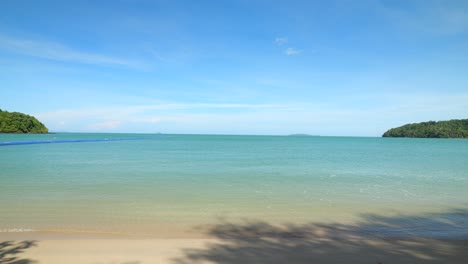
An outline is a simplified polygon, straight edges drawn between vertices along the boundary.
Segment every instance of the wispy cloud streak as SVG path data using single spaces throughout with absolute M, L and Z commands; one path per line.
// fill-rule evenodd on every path
M 275 39 L 275 43 L 278 45 L 282 45 L 287 43 L 288 41 L 288 39 L 283 37 L 278 37 Z
M 47 124 L 51 124 L 50 128 L 54 130 L 75 129 L 78 131 L 111 131 L 119 128 L 125 124 L 153 124 L 163 122 L 190 123 L 194 116 L 186 115 L 193 110 L 200 110 L 205 113 L 209 113 L 216 109 L 240 109 L 251 110 L 251 112 L 276 109 L 280 112 L 280 109 L 287 109 L 291 106 L 276 104 L 245 104 L 223 103 L 168 103 L 164 104 L 140 105 L 113 107 L 69 109 L 64 109 L 36 114 L 36 116 Z M 70 127 L 69 120 L 73 120 L 74 124 Z M 194 115 L 198 118 L 200 116 Z
M 166 104 L 141 105 L 133 106 L 110 107 L 96 108 L 64 109 L 54 111 L 36 114 L 40 119 L 54 120 L 85 119 L 90 118 L 104 120 L 115 119 L 139 120 L 147 122 L 157 122 L 161 120 L 157 119 L 143 117 L 148 114 L 152 114 L 153 111 L 161 111 L 203 109 L 254 109 L 286 109 L 292 106 L 287 105 L 273 104 L 233 104 L 199 103 L 170 103 Z
M 398 126 L 408 123 L 432 120 L 444 120 L 456 118 L 464 118 L 468 113 L 465 106 L 468 94 L 464 93 L 447 96 L 440 94 L 426 95 L 422 100 L 418 94 L 385 94 L 387 103 L 376 106 L 357 109 L 350 106 L 331 105 L 326 103 L 317 102 L 281 104 L 235 104 L 213 103 L 180 103 L 91 108 L 65 109 L 35 114 L 43 122 L 53 131 L 112 131 L 135 132 L 160 131 L 210 133 L 268 133 L 268 131 L 287 134 L 300 132 L 327 135 L 341 135 L 345 130 L 347 135 L 370 135 L 379 136 L 390 127 Z M 364 99 L 382 100 L 382 95 L 374 96 L 365 94 Z M 232 109 L 237 111 L 215 111 L 219 109 Z
M 134 67 L 138 66 L 138 63 L 123 59 L 99 54 L 86 52 L 71 48 L 60 43 L 40 40 L 20 39 L 5 35 L 0 35 L 0 49 L 19 54 L 45 59 L 60 61 L 74 62 L 78 63 L 100 65 L 109 65 L 130 67 Z
M 302 50 L 297 49 L 293 48 L 289 48 L 285 50 L 285 54 L 289 56 L 295 55 L 299 55 L 298 54 L 302 53 Z

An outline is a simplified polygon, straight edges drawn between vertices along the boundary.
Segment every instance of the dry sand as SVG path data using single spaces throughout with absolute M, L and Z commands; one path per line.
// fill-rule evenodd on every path
M 80 239 L 78 240 L 52 240 L 38 241 L 36 246 L 32 247 L 21 254 L 20 259 L 28 260 L 32 263 L 45 264 L 110 264 L 136 264 L 159 263 L 172 263 L 173 259 L 182 257 L 183 248 L 202 248 L 204 244 L 209 241 L 202 239 L 161 239 L 139 240 L 101 239 L 96 239 L 92 240 L 86 239 Z
M 309 264 L 314 263 L 365 263 L 374 264 L 397 263 L 401 264 L 410 263 L 449 263 L 457 263 L 464 264 L 468 263 L 468 241 L 460 240 L 400 239 L 365 239 L 357 237 L 349 237 L 345 240 L 326 236 L 309 237 L 270 237 L 237 236 L 210 238 L 141 239 L 112 237 L 108 236 L 75 235 L 71 237 L 65 234 L 43 234 L 35 240 L 27 240 L 28 233 L 4 235 L 0 234 L 0 263 L 5 264 L 147 264 L 160 263 L 164 264 L 203 263 L 235 264 L 262 263 L 274 264 L 287 263 Z

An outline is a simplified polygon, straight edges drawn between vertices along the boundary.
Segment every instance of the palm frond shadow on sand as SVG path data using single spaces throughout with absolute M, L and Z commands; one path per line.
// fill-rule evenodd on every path
M 10 241 L 0 242 L 0 264 L 33 264 L 37 262 L 29 259 L 21 258 L 20 255 L 26 250 L 37 245 L 37 242 L 33 240 L 27 240 L 23 241 Z
M 210 243 L 203 249 L 184 249 L 182 257 L 172 260 L 176 264 L 201 263 L 232 264 L 266 263 L 271 264 L 295 263 L 299 264 L 328 263 L 360 263 L 378 264 L 393 263 L 404 264 L 425 263 L 429 264 L 456 263 L 464 264 L 468 263 L 468 210 L 454 210 L 441 214 L 428 214 L 420 216 L 402 215 L 391 217 L 387 217 L 375 215 L 364 215 L 361 222 L 354 224 L 322 224 L 314 223 L 302 225 L 287 224 L 283 225 L 274 225 L 264 222 L 251 221 L 238 224 L 222 222 L 205 230 L 209 236 L 215 238 L 217 242 Z

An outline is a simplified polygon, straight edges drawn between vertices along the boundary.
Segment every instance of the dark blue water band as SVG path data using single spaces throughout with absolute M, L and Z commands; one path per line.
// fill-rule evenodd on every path
M 141 140 L 141 138 L 110 138 L 108 139 L 80 139 L 60 140 L 44 140 L 26 141 L 6 142 L 0 142 L 0 146 L 19 145 L 39 144 L 43 144 L 64 143 L 69 143 L 90 142 L 102 142 L 113 141 L 134 140 Z

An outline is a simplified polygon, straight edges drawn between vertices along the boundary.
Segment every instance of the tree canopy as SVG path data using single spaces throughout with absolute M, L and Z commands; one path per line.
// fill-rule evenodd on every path
M 454 119 L 456 120 L 442 121 L 437 122 L 433 121 L 419 123 L 409 124 L 399 127 L 390 129 L 383 134 L 383 137 L 399 137 L 422 138 L 468 138 L 468 119 L 462 119 L 458 120 Z
M 0 108 L 0 133 L 48 133 L 48 128 L 34 117 L 29 115 L 17 112 L 13 112 L 3 111 Z

